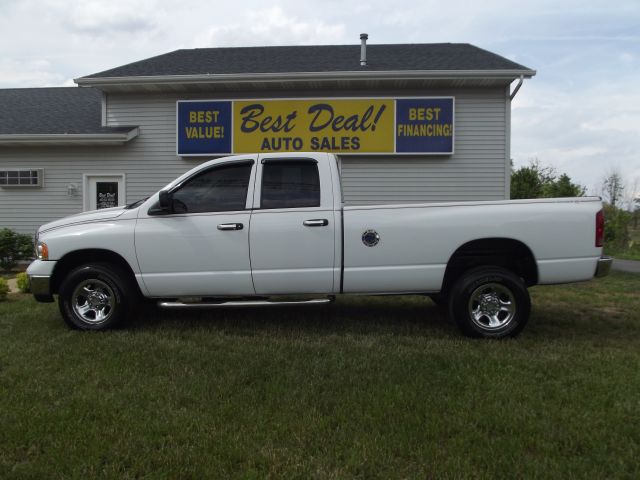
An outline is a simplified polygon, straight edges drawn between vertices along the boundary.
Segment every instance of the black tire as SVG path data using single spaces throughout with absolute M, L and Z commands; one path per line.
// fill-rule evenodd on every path
M 80 266 L 70 272 L 60 286 L 58 301 L 60 312 L 65 322 L 72 328 L 84 330 L 106 330 L 123 324 L 127 319 L 131 317 L 137 296 L 137 291 L 130 278 L 121 268 L 104 263 L 94 263 Z
M 522 279 L 510 271 L 500 267 L 485 266 L 476 268 L 466 272 L 458 279 L 450 293 L 449 304 L 449 312 L 463 334 L 470 337 L 497 338 L 516 337 L 526 325 L 529 318 L 531 306 L 529 294 L 525 284 Z

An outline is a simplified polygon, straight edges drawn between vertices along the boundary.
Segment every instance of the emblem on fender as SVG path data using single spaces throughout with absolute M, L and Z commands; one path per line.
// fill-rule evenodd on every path
M 380 235 L 374 230 L 370 229 L 365 231 L 362 235 L 362 241 L 365 246 L 370 247 L 376 246 L 379 242 L 380 238 Z

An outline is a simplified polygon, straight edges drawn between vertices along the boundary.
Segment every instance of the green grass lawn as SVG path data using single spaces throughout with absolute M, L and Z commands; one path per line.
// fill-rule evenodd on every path
M 604 253 L 617 259 L 628 260 L 640 260 L 640 242 L 636 242 L 629 247 L 623 248 L 606 248 Z
M 533 312 L 529 326 L 516 341 L 479 341 L 462 338 L 437 307 L 424 297 L 344 298 L 332 306 L 215 311 L 186 314 L 148 312 L 128 329 L 103 333 L 83 333 L 66 329 L 54 304 L 37 304 L 26 295 L 14 295 L 0 305 L 0 478 L 387 478 L 638 478 L 640 474 L 640 275 L 614 273 L 609 277 L 580 285 L 532 288 Z

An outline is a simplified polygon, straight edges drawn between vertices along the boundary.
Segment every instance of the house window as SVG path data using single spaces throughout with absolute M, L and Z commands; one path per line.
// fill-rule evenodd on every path
M 0 170 L 0 187 L 42 187 L 43 169 L 22 169 L 20 170 Z

